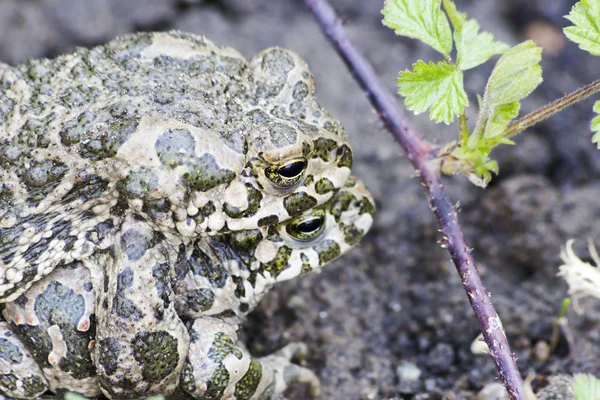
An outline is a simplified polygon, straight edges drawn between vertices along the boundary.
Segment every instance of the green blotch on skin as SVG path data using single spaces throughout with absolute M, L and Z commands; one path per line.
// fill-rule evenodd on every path
M 166 377 L 174 371 L 179 360 L 179 356 L 177 348 L 177 339 L 165 331 L 158 331 L 156 332 L 141 332 L 136 335 L 133 341 L 133 350 L 135 359 L 141 365 L 143 380 L 154 382 L 158 382 Z
M 243 357 L 243 352 L 238 347 L 234 347 L 232 350 L 232 354 L 239 360 L 241 360 Z
M 338 154 L 339 158 L 338 163 L 338 167 L 346 167 L 350 169 L 351 169 L 353 161 L 353 158 L 351 149 L 346 145 L 342 145 L 338 150 Z
M 24 394 L 28 397 L 33 396 L 37 397 L 47 390 L 47 386 L 43 378 L 39 376 L 35 375 L 36 376 L 31 376 L 27 377 L 22 381 L 24 390 Z
M 224 204 L 223 210 L 229 217 L 234 218 L 250 217 L 256 214 L 260 207 L 260 201 L 262 200 L 263 196 L 261 192 L 248 184 L 246 185 L 247 193 L 247 200 L 248 204 L 246 208 L 244 209 L 237 207 L 232 206 L 227 203 Z
M 364 231 L 362 229 L 358 228 L 354 225 L 348 225 L 340 224 L 340 227 L 344 234 L 344 241 L 348 244 L 352 246 L 358 243 L 364 235 Z
M 3 394 L 19 398 L 37 398 L 47 390 L 47 385 L 42 377 L 35 375 L 28 376 L 24 378 L 23 377 L 19 377 L 11 373 L 0 375 L 0 386 L 3 390 Z
M 277 215 L 269 215 L 271 216 L 264 217 L 258 220 L 258 226 L 261 227 L 273 225 L 278 223 L 279 219 Z
M 293 58 L 285 51 L 278 49 L 272 49 L 263 54 L 261 62 L 262 75 L 270 77 L 270 81 L 260 81 L 256 88 L 256 96 L 260 98 L 267 98 L 277 96 L 283 88 L 286 82 L 288 73 L 294 68 L 295 64 Z
M 322 160 L 327 162 L 331 160 L 334 155 L 334 151 L 337 147 L 337 142 L 331 139 L 327 138 L 320 138 L 314 141 L 313 158 L 321 158 Z
M 223 363 L 220 363 L 212 377 L 207 383 L 207 389 L 204 393 L 204 395 L 199 398 L 208 400 L 211 399 L 221 399 L 227 386 L 229 382 L 230 377 L 229 373 Z
M 372 215 L 376 214 L 375 213 L 375 208 L 373 204 L 367 199 L 362 199 L 360 202 L 360 206 L 359 215 L 365 214 L 366 213 Z
M 300 192 L 298 193 L 294 193 L 284 198 L 284 207 L 290 216 L 295 216 L 300 214 L 303 212 L 312 208 L 317 205 L 317 200 L 313 197 L 304 192 Z
M 262 365 L 256 359 L 252 358 L 247 372 L 236 385 L 234 393 L 236 400 L 249 400 L 256 391 L 262 377 Z
M 107 127 L 104 133 L 97 138 L 84 142 L 82 145 L 80 153 L 83 158 L 88 158 L 94 161 L 102 160 L 102 159 L 114 157 L 117 153 L 121 145 L 126 142 L 130 135 L 137 129 L 139 122 L 136 118 L 129 119 L 125 118 L 118 119 Z
M 335 241 L 331 240 L 326 240 L 316 246 L 315 246 L 314 250 L 318 253 L 319 257 L 319 262 L 321 266 L 332 260 L 340 256 L 341 252 L 339 245 Z
M 246 262 L 253 256 L 258 245 L 263 238 L 261 231 L 257 229 L 253 230 L 246 230 L 234 232 L 225 236 L 226 241 L 229 243 L 233 251 L 242 259 Z
M 202 224 L 205 220 L 207 218 L 214 213 L 215 213 L 216 209 L 216 208 L 212 200 L 209 200 L 204 206 L 200 208 L 198 214 L 194 217 L 195 221 L 199 224 Z
M 44 187 L 44 186 L 54 182 L 59 182 L 68 170 L 67 166 L 61 162 L 49 160 L 40 161 L 35 163 L 22 172 L 25 172 L 20 176 L 23 182 L 28 188 L 32 189 Z
M 123 252 L 129 261 L 136 261 L 140 260 L 152 245 L 152 238 L 136 229 L 132 228 L 123 233 L 120 238 L 120 245 Z M 120 287 L 121 291 L 126 288 L 131 286 L 133 279 L 133 271 L 130 267 L 126 267 L 119 275 L 119 283 L 124 285 Z
M 67 166 L 57 161 L 48 160 L 33 164 L 30 168 L 22 170 L 18 167 L 17 173 L 28 188 L 28 196 L 27 200 L 30 205 L 35 206 L 44 199 L 58 186 L 68 170 Z
M 170 297 L 172 293 L 172 290 L 170 282 L 170 271 L 168 263 L 158 263 L 153 266 L 152 274 L 156 281 L 155 286 L 156 291 L 160 299 L 163 300 L 163 306 L 166 310 L 170 303 Z
M 336 196 L 333 201 L 329 204 L 329 210 L 330 214 L 334 216 L 336 222 L 339 222 L 342 213 L 348 210 L 351 204 L 355 199 L 354 195 L 348 192 L 343 192 Z
M 220 313 L 212 315 L 213 318 L 223 320 L 236 317 L 237 313 L 236 315 L 235 311 L 230 309 L 231 310 L 225 310 Z
M 341 135 L 343 134 L 343 130 L 341 128 L 338 124 L 335 124 L 330 121 L 327 121 L 323 123 L 323 128 L 331 133 L 335 134 L 336 135 Z
M 5 388 L 10 391 L 16 391 L 18 387 L 19 378 L 18 378 L 13 374 L 2 374 L 4 375 L 0 375 L 0 387 Z
M 229 274 L 220 262 L 215 262 L 204 252 L 198 248 L 195 248 L 192 253 L 189 259 L 189 265 L 191 272 L 195 275 L 207 278 L 213 287 L 221 288 L 225 286 Z M 198 293 L 191 292 L 189 295 L 193 297 L 189 299 L 193 302 L 192 298 L 203 299 L 203 304 L 208 298 L 213 299 L 214 295 L 208 292 Z M 201 291 L 210 291 L 207 289 L 198 289 Z
M 16 344 L 4 338 L 0 338 L 0 358 L 12 364 L 16 364 L 21 363 L 23 359 L 23 355 Z
M 263 71 L 269 75 L 275 75 L 280 78 L 285 78 L 288 73 L 294 68 L 295 64 L 294 60 L 287 52 L 280 49 L 270 49 L 267 53 L 263 55 L 261 66 L 263 69 Z
M 204 289 L 204 288 L 188 292 L 186 298 L 186 304 L 193 310 L 197 312 L 207 311 L 211 308 L 214 302 L 214 293 L 209 289 Z
M 113 337 L 109 337 L 100 341 L 97 345 L 99 349 L 98 354 L 99 354 L 98 359 L 99 364 L 104 368 L 104 373 L 109 376 L 114 374 L 118 368 L 117 363 L 119 358 L 120 350 L 120 346 L 117 340 Z
M 184 165 L 188 161 L 192 159 L 195 155 L 195 142 L 191 133 L 185 129 L 173 129 L 163 132 L 160 137 L 156 140 L 155 147 L 158 156 L 162 164 L 171 168 Z
M 314 181 L 314 176 L 312 175 L 308 175 L 304 181 L 304 186 L 307 186 L 311 185 Z
M 309 259 L 307 255 L 303 253 L 301 253 L 300 258 L 301 256 L 302 264 L 300 274 L 301 275 L 305 274 L 313 270 L 312 269 Z
M 128 321 L 134 322 L 139 320 L 144 317 L 144 313 L 135 305 L 133 301 L 122 295 L 117 294 L 113 301 L 113 306 L 111 312 Z
M 274 260 L 270 262 L 263 265 L 263 271 L 267 271 L 275 278 L 285 269 L 289 267 L 289 259 L 293 250 L 287 246 L 283 246 L 279 248 Z
M 246 293 L 246 291 L 244 285 L 244 280 L 242 277 L 236 276 L 232 276 L 233 281 L 236 286 L 234 293 L 237 298 L 241 298 L 245 297 Z M 241 312 L 245 312 L 245 311 L 240 308 Z
M 150 170 L 142 170 L 138 171 L 131 171 L 125 179 L 118 184 L 119 191 L 123 192 L 127 198 L 140 198 L 144 199 L 150 197 L 159 187 L 158 178 L 154 172 Z
M 203 207 L 199 209 L 199 214 L 205 217 L 207 217 L 215 213 L 216 209 L 216 208 L 212 200 L 209 200 Z
M 245 141 L 243 136 L 240 132 L 236 131 L 228 132 L 230 131 L 221 131 L 220 134 L 222 139 L 226 146 L 233 150 L 239 154 L 246 154 L 248 150 L 246 141 Z M 240 113 L 241 113 L 241 110 L 235 110 Z
M 92 86 L 80 84 L 81 85 L 68 87 L 56 96 L 58 103 L 67 108 L 79 107 L 85 104 L 92 104 L 96 102 L 101 90 Z
M 214 339 L 211 347 L 209 348 L 207 356 L 209 358 L 219 364 L 232 350 L 234 346 L 234 342 L 228 335 L 223 332 L 218 332 L 214 335 Z
M 186 359 L 181 373 L 180 384 L 183 390 L 191 394 L 195 393 L 197 390 L 195 383 L 194 374 L 194 370 L 192 365 L 188 359 Z
M 191 172 L 184 174 L 184 182 L 190 189 L 205 192 L 217 186 L 231 182 L 235 178 L 235 174 L 233 171 L 226 169 L 220 169 L 216 160 L 211 154 L 204 154 L 188 164 L 187 164 Z
M 315 185 L 315 190 L 317 194 L 325 194 L 335 190 L 335 186 L 333 184 L 328 178 L 324 177 L 323 176 Z
M 308 85 L 303 81 L 297 81 L 294 87 L 293 94 L 294 95 L 292 95 L 295 100 L 300 101 L 302 100 L 308 95 L 309 91 Z

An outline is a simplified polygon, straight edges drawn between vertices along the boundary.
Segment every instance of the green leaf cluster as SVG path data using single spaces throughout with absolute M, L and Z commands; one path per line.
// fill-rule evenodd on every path
M 596 0 L 582 0 L 574 5 L 570 13 L 565 17 L 575 25 L 564 28 L 565 35 L 571 40 L 579 45 L 580 48 L 596 56 L 600 56 L 600 2 Z
M 504 134 L 511 120 L 518 116 L 521 100 L 532 92 L 541 82 L 541 50 L 530 40 L 512 48 L 494 39 L 493 35 L 487 32 L 481 32 L 477 21 L 458 11 L 452 0 L 386 0 L 383 11 L 385 25 L 395 30 L 397 34 L 417 39 L 429 45 L 444 56 L 444 60 L 437 63 L 419 61 L 413 65 L 413 70 L 401 72 L 397 81 L 398 91 L 405 99 L 405 106 L 416 114 L 429 110 L 431 119 L 438 123 L 449 124 L 459 117 L 459 144 L 451 153 L 454 160 L 450 169 L 444 172 L 466 174 L 478 185 L 485 186 L 491 178 L 491 173 L 499 171 L 497 163 L 489 158 L 490 151 L 497 145 L 514 143 Z M 464 112 L 469 103 L 463 83 L 463 72 L 482 64 L 497 54 L 502 54 L 489 79 L 483 97 L 480 101 L 480 112 L 473 132 L 469 133 Z M 456 62 L 452 61 L 451 52 L 455 48 Z
M 575 4 L 566 18 L 574 24 L 568 27 L 564 28 L 565 35 L 572 41 L 578 44 L 581 49 L 586 51 L 593 55 L 600 56 L 600 1 L 596 0 L 582 0 Z M 591 122 L 591 129 L 595 132 L 592 138 L 592 142 L 596 144 L 600 150 L 600 115 L 596 115 Z M 600 102 L 596 102 L 593 109 L 596 114 L 600 114 Z
M 469 163 L 481 186 L 486 186 L 491 179 L 491 173 L 498 173 L 498 166 L 496 162 L 488 158 L 492 149 L 500 144 L 515 144 L 503 134 L 512 119 L 517 118 L 520 108 L 520 101 L 527 96 L 542 82 L 541 49 L 529 40 L 512 48 L 500 57 L 488 80 L 480 107 L 477 123 L 473 131 L 467 138 L 463 136 L 458 147 L 452 154 L 456 158 Z
M 479 32 L 479 25 L 475 20 L 467 19 L 466 14 L 458 12 L 452 0 L 443 0 L 445 13 L 441 7 L 441 0 L 386 0 L 383 11 L 383 24 L 395 30 L 397 34 L 420 40 L 442 54 L 445 60 L 436 64 L 420 61 L 413 65 L 413 70 L 401 72 L 397 81 L 398 91 L 405 99 L 405 106 L 418 115 L 429 110 L 431 119 L 438 123 L 442 122 L 446 124 L 453 122 L 455 117 L 464 113 L 464 109 L 468 106 L 468 99 L 463 83 L 463 71 L 473 68 L 485 62 L 495 54 L 500 54 L 508 50 L 508 46 L 495 40 L 491 34 L 486 32 Z M 456 46 L 456 63 L 452 62 L 451 53 Z

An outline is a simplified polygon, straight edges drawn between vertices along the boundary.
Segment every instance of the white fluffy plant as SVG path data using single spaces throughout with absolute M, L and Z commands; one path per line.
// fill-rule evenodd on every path
M 595 265 L 581 260 L 575 253 L 572 247 L 575 240 L 569 240 L 561 251 L 560 256 L 563 262 L 559 269 L 558 275 L 562 277 L 568 284 L 568 292 L 573 304 L 573 308 L 577 313 L 581 314 L 585 311 L 579 302 L 582 298 L 593 297 L 600 300 L 600 257 L 592 240 L 588 240 L 588 248 L 591 259 Z M 600 399 L 600 380 L 592 375 L 588 374 L 574 374 L 572 385 L 575 396 L 575 400 L 596 400 Z
M 568 292 L 573 302 L 574 310 L 580 314 L 584 311 L 578 301 L 585 297 L 594 297 L 600 300 L 600 258 L 593 242 L 589 240 L 588 245 L 589 253 L 595 265 L 593 265 L 580 259 L 574 252 L 572 248 L 574 240 L 569 240 L 566 245 L 561 251 L 560 256 L 563 262 L 559 269 L 558 275 L 562 277 L 567 283 L 569 287 Z

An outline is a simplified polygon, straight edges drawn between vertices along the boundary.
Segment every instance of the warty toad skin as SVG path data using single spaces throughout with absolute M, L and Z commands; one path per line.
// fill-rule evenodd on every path
M 185 393 L 199 399 L 259 399 L 284 390 L 293 381 L 307 381 L 317 393 L 319 383 L 311 372 L 288 361 L 305 348 L 295 343 L 269 358 L 253 359 L 238 341 L 236 331 L 245 316 L 272 285 L 320 267 L 354 246 L 370 227 L 374 210 L 371 196 L 351 174 L 352 155 L 344 130 L 314 99 L 313 80 L 304 62 L 290 51 L 272 47 L 247 61 L 232 48 L 217 46 L 203 37 L 177 32 L 126 35 L 102 46 L 53 59 L 31 60 L 14 68 L 0 63 L 0 301 L 6 303 L 0 335 L 0 392 L 15 398 L 33 398 L 47 390 L 59 393 L 70 389 L 92 397 L 101 393 L 112 398 L 140 398 L 155 394 Z

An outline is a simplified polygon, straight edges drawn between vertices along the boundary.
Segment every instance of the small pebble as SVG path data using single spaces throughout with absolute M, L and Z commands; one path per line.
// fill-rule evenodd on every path
M 404 361 L 396 368 L 396 372 L 398 377 L 399 377 L 400 381 L 413 381 L 418 380 L 421 375 L 422 371 L 414 364 L 409 362 Z
M 509 400 L 508 394 L 503 384 L 498 382 L 494 382 L 488 384 L 484 386 L 477 396 L 477 400 Z
M 482 355 L 487 354 L 489 353 L 489 349 L 487 345 L 483 340 L 483 335 L 480 333 L 474 340 L 471 344 L 470 349 L 472 354 L 477 355 Z
M 537 361 L 547 361 L 549 358 L 551 354 L 551 349 L 549 344 L 545 341 L 541 340 L 536 343 L 533 350 L 534 356 Z

